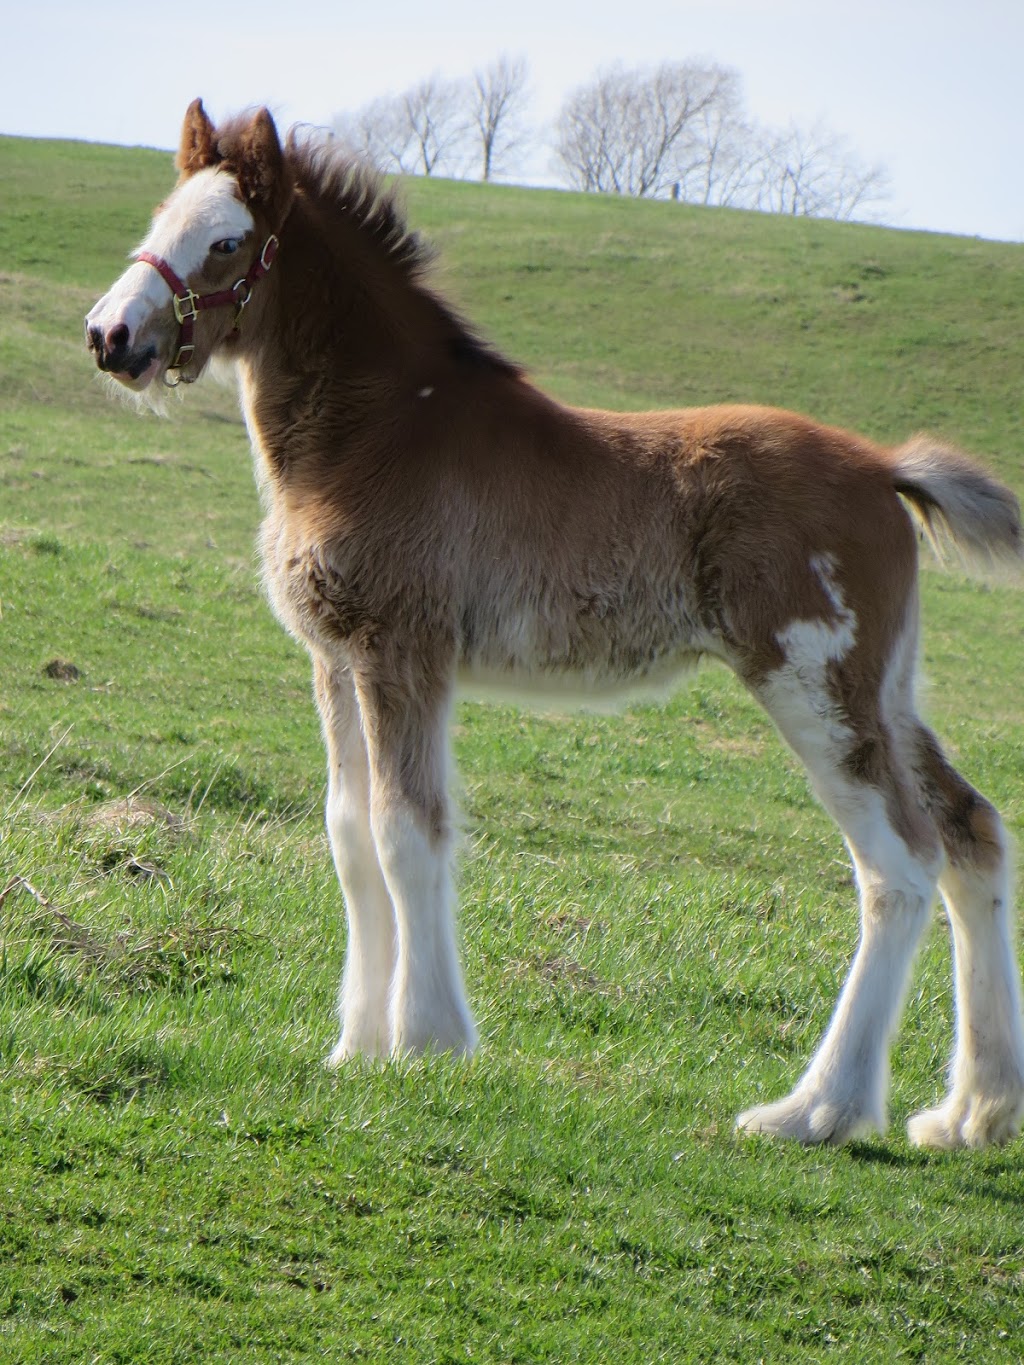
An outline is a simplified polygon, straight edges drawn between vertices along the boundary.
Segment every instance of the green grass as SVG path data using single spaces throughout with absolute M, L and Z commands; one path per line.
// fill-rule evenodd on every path
M 306 660 L 262 603 L 252 546 L 259 510 L 234 397 L 204 386 L 164 423 L 111 404 L 81 344 L 81 316 L 115 275 L 173 176 L 165 154 L 0 138 L 0 1155 L 0 1358 L 29 1362 L 392 1360 L 398 1361 L 1020 1360 L 1024 1174 L 1020 1149 L 932 1157 L 907 1147 L 905 1117 L 939 1094 L 950 1041 L 948 936 L 937 927 L 922 956 L 894 1060 L 891 1135 L 835 1152 L 733 1139 L 733 1114 L 793 1082 L 823 1029 L 856 938 L 855 904 L 843 846 L 763 717 L 725 673 L 708 670 L 666 707 L 561 719 L 465 704 L 456 718 L 464 823 L 461 920 L 467 975 L 485 1046 L 479 1058 L 324 1072 L 343 948 L 342 910 L 322 829 L 323 764 Z M 544 385 L 570 401 L 637 407 L 737 398 L 783 403 L 891 440 L 925 426 L 967 444 L 1022 492 L 1023 248 L 862 227 L 419 180 L 408 187 L 411 217 L 441 246 L 443 287 Z M 960 763 L 1024 833 L 1021 597 L 928 571 L 924 590 L 929 711 Z

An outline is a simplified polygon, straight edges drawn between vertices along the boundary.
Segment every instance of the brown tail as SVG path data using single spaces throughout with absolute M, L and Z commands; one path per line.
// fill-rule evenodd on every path
M 944 558 L 949 548 L 955 549 L 969 567 L 985 569 L 1001 564 L 1024 567 L 1024 539 L 1019 502 L 1015 495 L 963 454 L 926 435 L 916 435 L 892 453 L 894 489 L 907 500 L 940 558 Z

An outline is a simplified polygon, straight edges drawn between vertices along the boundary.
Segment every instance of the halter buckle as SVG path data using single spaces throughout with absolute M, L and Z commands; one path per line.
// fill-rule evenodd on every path
M 164 259 L 146 251 L 138 251 L 135 259 L 156 269 L 170 289 L 174 316 L 179 326 L 179 343 L 175 358 L 164 373 L 163 382 L 167 387 L 176 387 L 181 383 L 191 384 L 199 375 L 184 375 L 183 370 L 193 359 L 196 347 L 191 340 L 199 310 L 235 304 L 234 325 L 237 331 L 242 313 L 250 300 L 255 285 L 271 267 L 279 247 L 279 238 L 272 233 L 264 243 L 259 256 L 245 276 L 236 281 L 230 289 L 199 296 L 185 284 Z
M 173 308 L 175 317 L 180 326 L 187 321 L 193 321 L 197 318 L 199 297 L 191 290 L 187 290 L 183 295 L 173 294 Z

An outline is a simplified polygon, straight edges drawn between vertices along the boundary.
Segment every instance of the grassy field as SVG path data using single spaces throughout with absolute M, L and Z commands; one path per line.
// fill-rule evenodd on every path
M 261 601 L 252 552 L 258 507 L 234 396 L 202 386 L 164 423 L 111 404 L 81 343 L 81 316 L 112 280 L 172 178 L 165 154 L 0 138 L 0 1359 L 24 1362 L 344 1361 L 1019 1361 L 1024 1353 L 1024 1147 L 938 1157 L 911 1150 L 902 1131 L 908 1113 L 939 1096 L 951 1038 L 948 935 L 938 924 L 922 956 L 894 1060 L 891 1135 L 834 1152 L 734 1139 L 733 1114 L 793 1083 L 823 1029 L 857 936 L 854 897 L 843 845 L 763 717 L 725 673 L 708 669 L 667 707 L 554 719 L 466 703 L 456 717 L 465 832 L 461 927 L 484 1049 L 470 1065 L 441 1060 L 325 1073 L 344 941 L 341 906 L 322 829 L 323 765 L 306 661 Z M 854 226 L 463 184 L 412 182 L 409 215 L 443 250 L 439 278 L 472 317 L 552 391 L 569 400 L 634 408 L 735 398 L 783 403 L 894 441 L 925 426 L 969 446 L 1023 493 L 1024 248 Z M 961 764 L 1024 835 L 1021 596 L 926 571 L 927 710 Z

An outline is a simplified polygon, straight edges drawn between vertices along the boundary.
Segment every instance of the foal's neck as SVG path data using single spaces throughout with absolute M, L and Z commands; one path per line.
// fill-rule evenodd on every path
M 243 400 L 251 436 L 272 487 L 297 495 L 300 489 L 319 489 L 356 467 L 364 479 L 374 462 L 391 462 L 415 437 L 415 409 L 423 397 L 440 389 L 455 408 L 472 390 L 479 399 L 481 386 L 519 379 L 520 370 L 483 342 L 436 294 L 387 257 L 386 251 L 347 217 L 298 197 L 281 232 L 281 245 L 273 275 L 266 278 L 258 314 L 245 320 L 238 356 L 241 365 Z
M 341 465 L 357 452 L 364 460 L 392 428 L 404 394 L 415 392 L 417 369 L 427 363 L 428 298 L 407 298 L 350 226 L 328 238 L 315 207 L 298 200 L 281 231 L 281 245 L 273 276 L 264 281 L 259 311 L 245 320 L 237 357 L 241 369 L 243 405 L 253 440 L 273 484 L 284 486 L 309 473 L 310 463 Z

